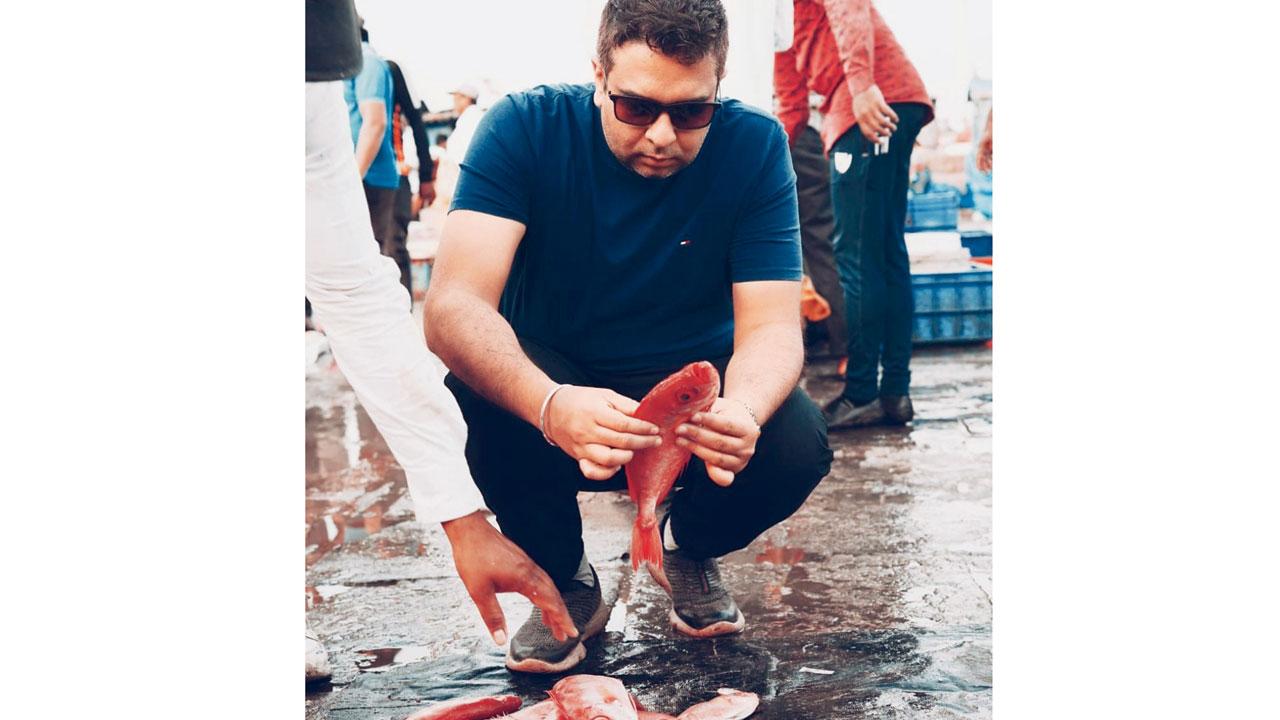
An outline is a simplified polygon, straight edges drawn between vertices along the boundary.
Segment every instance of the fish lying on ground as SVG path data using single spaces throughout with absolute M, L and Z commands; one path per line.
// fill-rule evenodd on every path
M 691 706 L 678 716 L 677 720 L 741 720 L 748 717 L 754 713 L 759 704 L 759 698 L 756 694 L 732 689 L 722 688 L 717 691 L 718 695 L 715 699 Z
M 488 720 L 493 717 L 508 720 L 742 720 L 753 714 L 759 704 L 759 697 L 754 693 L 722 688 L 715 699 L 693 705 L 677 716 L 646 710 L 618 679 L 601 676 L 580 674 L 566 677 L 555 684 L 549 693 L 549 699 L 519 710 L 520 700 L 513 696 L 457 700 L 434 705 L 409 716 L 404 720 Z
M 720 393 L 720 376 L 715 367 L 708 362 L 700 361 L 688 365 L 657 384 L 640 402 L 634 416 L 655 424 L 660 428 L 662 443 L 656 447 L 636 450 L 632 460 L 625 466 L 630 496 L 637 506 L 637 516 L 633 529 L 631 556 L 633 569 L 638 570 L 642 563 L 648 563 L 655 578 L 662 582 L 662 549 L 656 510 L 690 460 L 691 452 L 676 443 L 675 428 L 689 420 L 692 415 L 709 410 Z
M 637 711 L 631 697 L 622 682 L 614 678 L 584 674 L 565 677 L 554 685 L 549 694 L 564 717 L 573 720 L 580 718 L 588 720 L 637 720 Z

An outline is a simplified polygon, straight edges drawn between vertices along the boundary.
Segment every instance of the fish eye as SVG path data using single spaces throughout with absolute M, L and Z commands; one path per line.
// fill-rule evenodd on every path
M 678 396 L 679 402 L 685 403 L 689 402 L 693 399 L 692 394 L 687 391 L 682 391 Z

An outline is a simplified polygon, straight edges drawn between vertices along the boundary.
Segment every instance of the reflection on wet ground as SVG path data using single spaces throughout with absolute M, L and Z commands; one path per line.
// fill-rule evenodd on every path
M 949 348 L 916 353 L 912 391 L 918 417 L 911 427 L 833 432 L 833 471 L 796 515 L 722 561 L 723 573 L 749 622 L 742 635 L 707 642 L 675 637 L 667 624 L 668 599 L 646 573 L 633 576 L 626 560 L 633 509 L 624 494 L 602 493 L 580 495 L 587 547 L 613 610 L 603 638 L 592 641 L 581 671 L 617 676 L 650 707 L 679 710 L 727 685 L 761 694 L 758 718 L 988 717 L 991 705 L 991 352 L 984 348 Z M 336 370 L 308 377 L 307 514 L 307 620 L 329 647 L 334 673 L 332 688 L 307 697 L 308 718 L 399 718 L 428 702 L 467 694 L 512 693 L 539 701 L 555 679 L 512 675 L 503 668 L 501 651 L 492 646 L 452 569 L 449 550 L 440 530 L 413 522 L 403 475 Z M 831 362 L 809 366 L 802 384 L 819 403 L 840 389 Z M 521 597 L 501 600 L 513 631 L 530 607 Z

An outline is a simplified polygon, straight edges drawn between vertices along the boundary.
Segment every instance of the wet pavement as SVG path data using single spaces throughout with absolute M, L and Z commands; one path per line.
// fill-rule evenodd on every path
M 747 629 L 738 635 L 703 642 L 676 636 L 667 624 L 668 598 L 645 572 L 634 576 L 626 559 L 634 510 L 624 492 L 580 494 L 588 552 L 614 611 L 603 636 L 588 643 L 588 657 L 576 671 L 615 675 L 650 708 L 675 713 L 727 686 L 760 693 L 761 706 L 753 718 L 989 718 L 991 711 L 991 350 L 980 346 L 918 349 L 912 365 L 916 421 L 909 427 L 832 432 L 835 457 L 831 474 L 794 516 L 721 562 L 722 573 L 747 618 Z M 338 720 L 397 719 L 432 701 L 467 695 L 515 693 L 529 702 L 541 700 L 556 678 L 508 674 L 452 568 L 448 545 L 440 528 L 416 524 L 402 472 L 338 371 L 324 355 L 307 376 L 306 618 L 330 651 L 333 682 L 306 695 L 306 717 Z M 821 403 L 839 391 L 832 361 L 808 366 L 802 385 Z M 511 633 L 525 619 L 530 605 L 517 595 L 502 597 Z

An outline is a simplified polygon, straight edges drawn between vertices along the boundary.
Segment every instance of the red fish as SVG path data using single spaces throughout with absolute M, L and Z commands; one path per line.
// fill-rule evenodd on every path
M 564 716 L 560 712 L 554 701 L 547 700 L 520 710 L 510 715 L 502 716 L 503 720 L 563 720 Z
M 638 714 L 631 697 L 622 682 L 614 678 L 585 674 L 565 677 L 554 685 L 549 694 L 564 717 L 570 720 L 638 720 Z
M 629 493 L 637 508 L 631 547 L 631 558 L 634 571 L 643 563 L 649 563 L 651 568 L 659 571 L 654 577 L 661 576 L 662 552 L 655 507 L 664 499 L 691 458 L 691 452 L 676 444 L 675 428 L 689 420 L 692 415 L 709 410 L 720 393 L 720 375 L 713 365 L 703 360 L 688 365 L 659 383 L 642 399 L 634 416 L 655 424 L 660 428 L 662 442 L 659 446 L 635 451 L 633 459 L 626 466 Z
M 691 706 L 678 716 L 677 720 L 741 720 L 748 717 L 754 713 L 759 704 L 759 696 L 753 693 L 730 689 L 722 688 L 717 691 L 718 695 L 715 699 Z
M 520 708 L 522 702 L 519 697 L 509 695 L 481 698 L 464 698 L 438 703 L 407 716 L 404 720 L 486 720 L 513 712 Z

